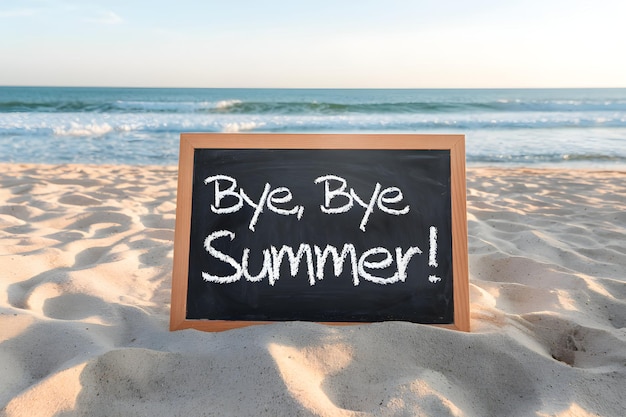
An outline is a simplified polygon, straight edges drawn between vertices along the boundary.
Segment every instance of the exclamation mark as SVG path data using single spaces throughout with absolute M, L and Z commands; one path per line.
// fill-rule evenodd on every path
M 431 226 L 429 232 L 429 243 L 430 247 L 429 252 L 429 266 L 434 268 L 438 268 L 437 257 L 437 229 L 435 226 Z M 429 275 L 429 280 L 432 284 L 441 281 L 441 278 L 435 275 Z

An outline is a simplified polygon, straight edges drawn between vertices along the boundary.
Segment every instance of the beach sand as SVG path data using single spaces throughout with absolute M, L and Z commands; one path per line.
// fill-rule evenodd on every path
M 626 172 L 469 168 L 467 173 L 471 319 L 472 332 L 466 333 L 417 324 L 393 322 L 337 327 L 312 323 L 290 322 L 256 326 L 218 333 L 168 330 L 177 178 L 176 167 L 156 167 L 0 164 L 0 416 L 451 416 L 626 416 Z

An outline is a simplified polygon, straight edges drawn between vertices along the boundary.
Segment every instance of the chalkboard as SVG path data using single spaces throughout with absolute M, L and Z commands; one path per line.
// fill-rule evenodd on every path
M 170 329 L 195 328 L 206 330 L 221 330 L 253 324 L 280 321 L 309 321 L 339 324 L 396 320 L 438 325 L 468 331 L 469 327 L 464 137 L 459 135 L 295 135 L 243 134 L 182 134 L 181 141 Z

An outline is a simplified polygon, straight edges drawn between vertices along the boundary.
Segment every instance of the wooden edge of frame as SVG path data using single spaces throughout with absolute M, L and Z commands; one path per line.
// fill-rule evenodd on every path
M 470 332 L 469 284 L 468 249 L 466 195 L 465 140 L 463 136 L 450 150 L 451 164 L 451 188 L 452 220 L 452 240 L 453 272 L 454 326 L 458 330 Z
M 183 329 L 186 321 L 188 278 L 191 218 L 191 206 L 193 174 L 193 160 L 194 148 L 190 142 L 181 138 L 180 145 L 176 214 L 175 225 L 174 250 L 170 320 L 170 330 Z
M 432 324 L 432 326 L 470 332 L 468 255 L 467 231 L 466 194 L 465 135 L 426 134 L 236 134 L 214 133 L 183 133 L 180 138 L 180 147 L 172 283 L 170 322 L 170 330 L 196 329 L 196 330 L 217 332 L 254 325 L 277 323 L 273 321 L 186 320 L 191 216 L 194 151 L 199 148 L 224 149 L 343 149 L 450 150 L 453 272 L 454 324 Z M 362 322 L 320 322 L 324 324 L 334 326 L 367 324 Z

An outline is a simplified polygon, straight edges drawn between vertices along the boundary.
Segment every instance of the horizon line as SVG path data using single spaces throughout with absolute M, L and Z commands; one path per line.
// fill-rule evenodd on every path
M 7 84 L 9 85 L 0 84 L 0 88 L 109 88 L 132 89 L 213 89 L 217 90 L 221 89 L 226 90 L 242 89 L 253 90 L 592 90 L 605 90 L 626 89 L 626 86 L 616 87 L 583 87 L 579 86 L 575 87 L 257 87 L 235 87 L 183 86 L 140 86 L 118 85 L 47 85 Z

